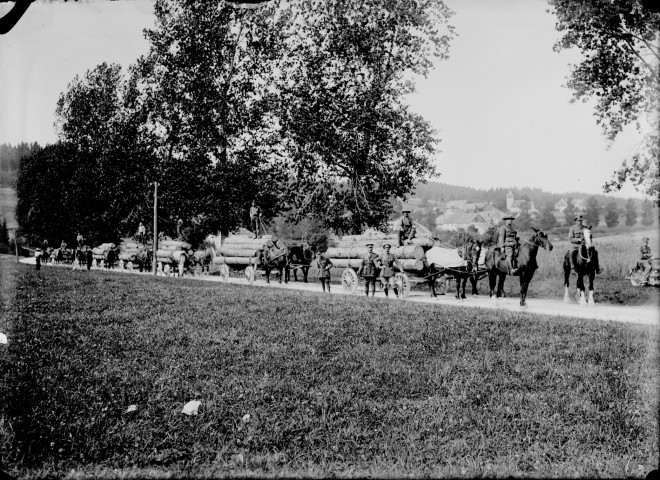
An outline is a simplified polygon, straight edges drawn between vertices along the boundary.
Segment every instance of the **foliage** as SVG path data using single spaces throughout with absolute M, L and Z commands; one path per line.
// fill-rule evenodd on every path
M 17 317 L 5 331 L 10 340 L 0 358 L 3 380 L 0 393 L 4 401 L 2 441 L 3 470 L 16 477 L 64 477 L 73 470 L 84 476 L 156 476 L 197 477 L 422 476 L 431 471 L 445 477 L 539 476 L 544 477 L 631 476 L 639 464 L 648 472 L 657 465 L 658 328 L 494 310 L 485 315 L 468 308 L 374 300 L 182 280 L 52 269 L 46 274 L 21 265 L 11 308 Z M 181 415 L 182 404 L 193 398 L 202 401 L 198 416 Z M 474 445 L 482 444 L 476 459 Z
M 660 204 L 660 178 L 658 170 L 658 159 L 660 155 L 657 111 L 659 107 L 660 73 L 657 66 L 660 61 L 660 48 L 657 44 L 657 33 L 660 29 L 660 12 L 641 0 L 549 0 L 557 19 L 556 29 L 565 33 L 555 46 L 556 51 L 578 47 L 584 57 L 581 63 L 573 67 L 567 86 L 573 90 L 575 100 L 596 100 L 595 115 L 606 136 L 612 140 L 629 124 L 638 122 L 645 113 L 649 116 L 649 133 L 646 137 L 642 148 L 614 174 L 614 178 L 604 186 L 605 191 L 618 190 L 626 181 L 630 181 L 636 188 L 652 197 Z
M 515 220 L 515 229 L 522 231 L 526 231 L 530 229 L 532 225 L 533 221 L 532 217 L 529 211 L 530 206 L 527 202 L 523 202 L 520 208 L 520 212 Z
M 611 202 L 606 205 L 605 210 L 605 221 L 608 228 L 612 228 L 618 225 L 620 212 L 615 202 Z
M 292 177 L 286 196 L 292 219 L 310 215 L 320 218 L 327 227 L 341 233 L 360 232 L 364 226 L 384 228 L 391 211 L 390 197 L 406 197 L 419 182 L 436 173 L 431 160 L 437 140 L 428 122 L 410 111 L 404 97 L 413 91 L 412 75 L 427 75 L 432 65 L 433 57 L 445 59 L 453 33 L 446 21 L 452 14 L 442 1 L 414 3 L 401 0 L 365 2 L 357 0 L 312 0 L 290 5 L 291 19 L 280 34 L 288 39 L 288 54 L 281 57 L 276 70 L 282 73 L 274 88 L 278 89 L 277 114 Z
M 635 203 L 632 199 L 628 199 L 625 206 L 625 218 L 626 216 L 625 225 L 628 226 L 634 226 L 636 222 L 638 213 L 636 207 Z
M 436 229 L 436 223 L 435 219 L 436 219 L 438 215 L 435 210 L 431 207 L 427 206 L 420 215 L 419 213 L 416 218 L 419 223 L 430 230 L 433 233 Z
M 540 228 L 546 232 L 551 230 L 557 226 L 557 220 L 553 213 L 554 209 L 554 203 L 548 201 L 543 207 L 541 211 L 541 215 L 539 220 Z
M 587 206 L 584 215 L 584 223 L 589 226 L 594 227 L 598 226 L 600 220 L 601 208 L 598 201 L 595 197 L 590 197 L 587 201 Z
M 654 221 L 654 207 L 652 203 L 648 201 L 645 201 L 642 206 L 641 219 L 641 224 L 644 226 L 649 226 L 653 225 Z

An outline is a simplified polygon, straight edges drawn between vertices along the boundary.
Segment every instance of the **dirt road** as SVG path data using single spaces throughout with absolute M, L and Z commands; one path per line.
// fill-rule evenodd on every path
M 469 307 L 490 310 L 504 310 L 534 314 L 623 322 L 647 325 L 660 326 L 660 306 L 629 306 L 605 304 L 597 304 L 591 307 L 579 305 L 573 302 L 567 303 L 557 299 L 527 299 L 527 308 L 521 308 L 517 297 L 498 299 L 491 299 L 486 296 L 473 297 L 469 296 L 464 300 L 456 300 L 453 294 L 442 295 L 435 298 L 431 297 L 428 292 L 412 292 L 404 301 L 431 304 Z M 292 282 L 288 284 L 281 284 L 272 281 L 268 285 L 260 278 L 250 286 L 244 277 L 230 277 L 228 283 L 248 286 L 252 288 L 272 288 L 321 292 L 320 284 L 313 282 L 308 284 Z M 186 277 L 203 281 L 223 282 L 222 277 L 215 275 L 196 277 Z M 332 295 L 347 295 L 340 285 L 334 284 L 332 288 Z M 34 264 L 34 258 L 24 258 L 20 262 Z M 127 270 L 114 269 L 113 272 L 129 274 Z M 375 296 L 384 298 L 383 292 L 377 292 Z M 402 301 L 392 297 L 389 301 Z M 51 268 L 50 264 L 42 268 Z M 144 272 L 142 275 L 151 275 Z

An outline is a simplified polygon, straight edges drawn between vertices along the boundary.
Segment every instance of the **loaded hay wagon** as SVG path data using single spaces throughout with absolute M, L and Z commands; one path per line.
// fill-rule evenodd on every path
M 254 281 L 260 265 L 260 252 L 272 247 L 277 239 L 271 235 L 264 235 L 258 238 L 254 238 L 250 235 L 243 235 L 230 235 L 223 241 L 221 246 L 212 247 L 213 255 L 212 263 L 219 266 L 219 272 L 221 277 L 224 281 L 228 281 L 231 271 L 238 271 L 242 270 L 245 277 L 251 285 Z
M 424 254 L 433 244 L 433 240 L 429 237 L 420 237 L 411 239 L 408 245 L 398 247 L 398 234 L 386 234 L 378 232 L 372 232 L 365 234 L 344 236 L 337 246 L 329 248 L 325 254 L 336 268 L 344 268 L 341 279 L 342 287 L 347 293 L 354 294 L 357 290 L 360 283 L 360 279 L 357 273 L 362 263 L 362 257 L 368 253 L 366 243 L 374 244 L 373 252 L 379 256 L 383 251 L 383 247 L 386 243 L 392 246 L 390 253 L 397 257 L 404 271 L 395 274 L 394 281 L 401 297 L 408 297 L 412 284 L 417 283 L 430 282 L 429 267 Z
M 186 242 L 168 239 L 158 241 L 158 249 L 156 253 L 157 268 L 159 273 L 169 276 L 170 272 L 177 272 L 180 278 L 183 276 L 188 258 L 192 253 L 190 244 Z

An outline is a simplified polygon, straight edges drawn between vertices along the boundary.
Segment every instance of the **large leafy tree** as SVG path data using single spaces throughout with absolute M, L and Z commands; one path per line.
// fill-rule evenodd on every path
M 445 58 L 453 29 L 446 24 L 452 13 L 441 0 L 414 2 L 402 0 L 379 0 L 368 2 L 356 0 L 309 0 L 290 3 L 289 21 L 284 23 L 288 52 L 277 64 L 274 88 L 279 92 L 277 114 L 291 178 L 287 194 L 289 216 L 295 219 L 310 215 L 322 219 L 327 227 L 343 232 L 358 232 L 366 225 L 384 227 L 391 210 L 390 197 L 406 197 L 418 182 L 436 173 L 431 161 L 437 142 L 433 130 L 423 118 L 411 112 L 404 102 L 404 95 L 413 91 L 412 77 L 427 74 L 434 58 Z
M 141 102 L 136 70 L 131 68 L 125 78 L 119 65 L 102 63 L 82 76 L 76 76 L 59 98 L 56 111 L 56 124 L 60 141 L 73 149 L 74 155 L 69 159 L 76 162 L 76 172 L 70 177 L 66 195 L 71 199 L 69 215 L 76 229 L 87 230 L 90 224 L 104 223 L 111 227 L 95 228 L 97 232 L 104 232 L 114 238 L 134 232 L 139 222 L 150 218 L 152 205 L 152 183 L 155 179 L 156 163 L 147 136 L 142 132 L 147 113 Z
M 604 186 L 605 191 L 618 190 L 627 181 L 653 198 L 660 205 L 660 178 L 658 167 L 660 156 L 660 140 L 658 112 L 660 108 L 660 44 L 657 39 L 660 28 L 660 11 L 649 2 L 641 0 L 548 0 L 557 18 L 556 28 L 564 34 L 555 47 L 557 51 L 576 47 L 583 53 L 584 59 L 572 69 L 568 84 L 577 100 L 596 100 L 595 115 L 607 138 L 613 139 L 629 124 L 637 123 L 646 116 L 646 120 L 650 126 L 643 144 L 614 174 L 613 179 Z

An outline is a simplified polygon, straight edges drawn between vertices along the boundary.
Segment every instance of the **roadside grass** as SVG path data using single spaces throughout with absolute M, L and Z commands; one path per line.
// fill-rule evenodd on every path
M 26 265 L 3 265 L 3 285 L 11 276 L 15 284 L 13 304 L 3 312 L 9 342 L 0 353 L 3 407 L 0 429 L 3 469 L 20 478 L 95 476 L 107 478 L 206 476 L 422 476 L 643 477 L 658 465 L 658 328 L 641 326 L 397 302 L 187 280 L 52 268 L 38 272 Z M 181 415 L 183 405 L 193 398 L 202 402 L 198 416 Z M 137 412 L 126 413 L 128 405 L 137 405 Z

